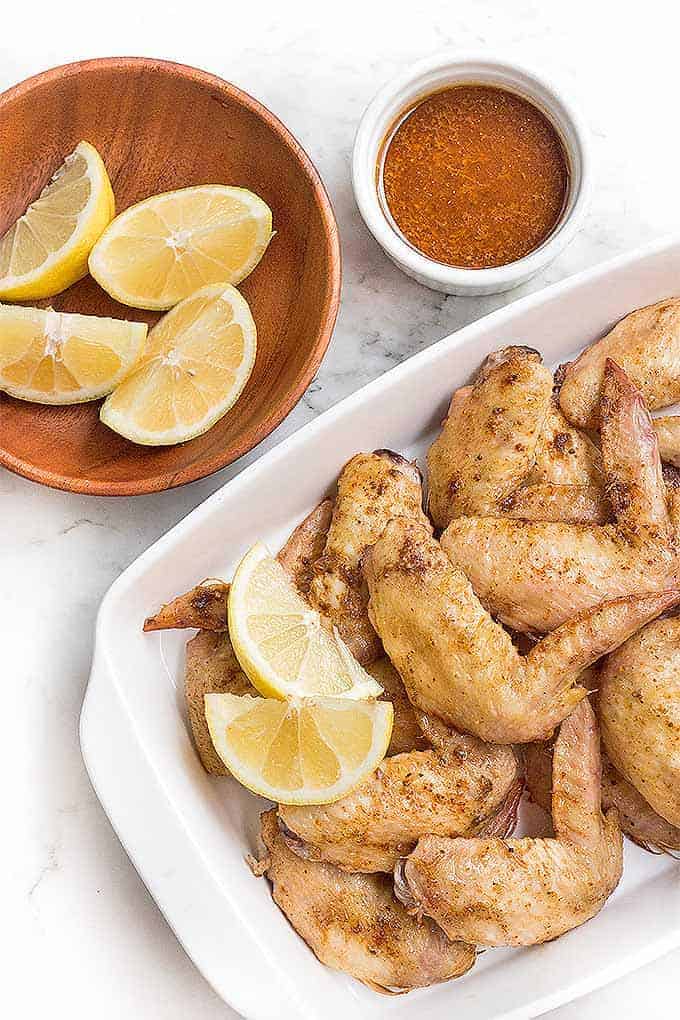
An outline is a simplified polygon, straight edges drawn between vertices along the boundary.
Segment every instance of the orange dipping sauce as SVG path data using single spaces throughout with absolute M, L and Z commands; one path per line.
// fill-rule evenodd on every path
M 478 269 L 505 265 L 523 257 L 540 246 L 559 222 L 569 191 L 568 161 L 558 133 L 544 114 L 527 100 L 504 89 L 478 85 L 456 86 L 427 97 L 406 113 L 383 146 L 382 187 L 389 214 L 404 238 L 415 248 L 433 260 L 455 267 Z

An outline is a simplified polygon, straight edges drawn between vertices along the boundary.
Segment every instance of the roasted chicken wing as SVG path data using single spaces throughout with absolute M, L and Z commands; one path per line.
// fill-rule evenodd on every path
M 315 564 L 324 551 L 333 513 L 333 500 L 327 499 L 316 506 L 311 512 L 294 530 L 276 557 L 292 578 L 301 595 L 308 596 Z
M 143 631 L 151 631 L 170 629 L 183 629 L 198 628 L 206 631 L 219 632 L 227 630 L 227 608 L 229 585 L 225 582 L 217 579 L 205 581 L 161 607 L 157 613 L 144 621 Z
M 508 797 L 513 797 L 521 786 L 518 762 L 511 748 L 486 744 L 476 738 L 451 731 L 438 739 L 438 746 L 431 750 L 410 752 L 385 759 L 378 769 L 351 792 L 333 804 L 304 807 L 279 805 L 278 814 L 287 843 L 295 852 L 310 859 L 325 861 L 349 871 L 391 871 L 398 858 L 408 854 L 422 834 L 458 835 L 479 830 L 479 826 L 503 808 Z
M 655 853 L 667 852 L 672 853 L 680 848 L 680 828 L 673 826 L 654 811 L 635 788 L 618 773 L 606 755 L 602 753 L 602 808 L 605 814 L 612 808 L 616 810 L 620 827 L 625 835 L 643 848 Z M 553 742 L 526 744 L 522 750 L 524 760 L 526 786 L 532 801 L 547 812 L 551 812 L 552 766 Z
M 217 775 L 227 775 L 228 771 L 214 749 L 205 717 L 205 697 L 206 693 L 257 694 L 236 659 L 228 634 L 201 631 L 186 644 L 185 691 L 189 719 L 195 744 L 204 768 L 210 773 Z
M 602 491 L 604 486 L 603 465 L 600 451 L 588 435 L 568 422 L 560 410 L 557 400 L 553 396 L 536 450 L 535 463 L 526 480 L 526 484 L 533 485 L 542 483 L 563 486 L 582 486 Z
M 601 410 L 601 435 L 607 494 L 616 520 L 612 525 L 594 526 L 475 517 L 453 519 L 440 540 L 445 553 L 468 575 L 476 593 L 493 614 L 515 630 L 542 633 L 552 630 L 576 614 L 606 599 L 675 586 L 678 566 L 676 534 L 669 515 L 656 438 L 641 396 L 618 366 L 607 361 Z
M 479 601 L 464 573 L 452 564 L 428 530 L 410 520 L 394 519 L 366 556 L 364 570 L 370 594 L 369 614 L 390 658 L 401 675 L 412 703 L 424 711 L 437 715 L 454 727 L 495 743 L 521 743 L 546 737 L 587 692 L 578 683 L 579 673 L 606 652 L 614 648 L 644 624 L 680 600 L 679 590 L 625 598 L 600 604 L 570 621 L 532 647 L 526 656 L 521 655 L 502 626 L 495 622 Z
M 671 416 L 661 416 L 653 419 L 653 425 L 658 438 L 659 450 L 662 461 L 680 469 L 680 414 Z
M 410 911 L 432 917 L 452 939 L 464 939 L 473 944 L 488 946 L 526 946 L 551 940 L 595 916 L 612 893 L 622 874 L 622 840 L 615 813 L 603 817 L 601 808 L 599 739 L 596 721 L 588 701 L 584 699 L 562 724 L 554 748 L 552 810 L 555 839 L 503 839 L 422 837 L 413 853 L 395 868 L 395 892 Z
M 405 516 L 431 527 L 422 510 L 421 476 L 417 468 L 398 454 L 382 450 L 370 454 L 358 453 L 345 466 L 339 478 L 337 496 L 323 554 L 315 565 L 309 593 L 311 604 L 336 626 L 341 636 L 356 658 L 364 665 L 382 656 L 382 647 L 367 615 L 367 594 L 360 567 L 361 559 L 365 551 L 380 535 L 387 522 L 394 516 Z
M 417 720 L 415 711 L 409 699 L 401 677 L 386 656 L 367 667 L 367 671 L 382 687 L 384 692 L 380 699 L 391 701 L 393 706 L 393 727 L 387 754 L 389 756 L 427 748 L 428 743 Z
M 272 810 L 261 815 L 261 833 L 269 857 L 261 864 L 273 886 L 273 898 L 298 933 L 321 961 L 330 967 L 343 971 L 379 991 L 396 992 L 431 985 L 464 974 L 475 962 L 475 950 L 471 946 L 450 942 L 439 927 L 427 919 L 420 921 L 410 916 L 393 895 L 391 879 L 384 875 L 349 874 L 326 864 L 306 861 L 289 851 L 278 827 L 276 812 Z
M 509 347 L 487 356 L 472 387 L 454 394 L 442 431 L 428 451 L 429 510 L 436 527 L 443 528 L 455 517 L 472 514 L 482 515 L 498 513 L 501 502 L 514 491 L 529 472 L 534 462 L 536 449 L 551 402 L 552 377 L 536 351 L 522 347 Z
M 598 709 L 604 746 L 615 767 L 640 793 L 656 812 L 674 826 L 680 827 L 680 618 L 676 617 L 656 621 L 634 635 L 609 658 L 601 670 Z
M 196 628 L 218 632 L 227 630 L 227 609 L 229 584 L 221 580 L 209 579 L 165 605 L 153 616 L 145 619 L 143 631 Z M 332 514 L 333 504 L 331 500 L 324 500 L 296 527 L 279 553 L 277 557 L 292 578 L 301 594 L 308 595 L 313 566 L 323 551 Z
M 606 359 L 612 359 L 627 373 L 634 385 L 638 387 L 648 408 L 653 409 L 669 406 L 680 399 L 680 298 L 671 298 L 637 310 L 622 319 L 610 333 L 587 349 L 567 367 L 560 393 L 560 407 L 569 421 L 581 427 L 597 428 L 599 403 Z

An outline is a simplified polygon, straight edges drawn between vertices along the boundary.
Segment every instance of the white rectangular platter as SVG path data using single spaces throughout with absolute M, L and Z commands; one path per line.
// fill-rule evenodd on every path
M 680 865 L 668 857 L 651 856 L 627 842 L 624 881 L 598 917 L 553 943 L 522 950 L 497 950 L 482 954 L 473 970 L 460 980 L 389 999 L 320 964 L 274 905 L 266 880 L 254 878 L 243 861 L 244 853 L 257 851 L 257 815 L 264 805 L 230 780 L 204 774 L 188 734 L 181 689 L 185 633 L 146 635 L 140 630 L 144 617 L 163 602 L 208 576 L 229 576 L 242 554 L 259 537 L 276 550 L 290 531 L 333 485 L 341 467 L 356 451 L 388 447 L 422 461 L 454 388 L 466 382 L 488 352 L 513 342 L 534 347 L 555 365 L 601 335 L 630 310 L 680 292 L 680 240 L 657 243 L 588 271 L 506 307 L 448 337 L 344 400 L 244 470 L 142 555 L 112 586 L 99 612 L 94 663 L 81 718 L 81 745 L 91 780 L 125 848 L 183 946 L 215 990 L 248 1020 L 403 1020 L 425 1016 L 430 1020 L 507 1020 L 535 1016 L 607 982 L 680 944 Z

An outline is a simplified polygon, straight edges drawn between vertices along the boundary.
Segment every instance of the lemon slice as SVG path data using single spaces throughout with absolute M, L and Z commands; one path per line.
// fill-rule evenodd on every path
M 48 309 L 0 305 L 0 388 L 18 398 L 48 404 L 68 404 L 96 399 L 110 392 L 123 378 L 136 360 L 146 340 L 147 324 L 100 317 L 62 313 Z
M 40 195 L 0 240 L 0 299 L 17 300 L 36 300 L 52 296 L 62 291 L 87 274 L 89 252 L 115 214 L 115 202 L 106 168 L 96 149 L 83 140 L 65 160 Z
M 272 236 L 272 218 L 270 209 L 259 197 L 246 189 L 219 185 L 206 185 L 159 194 L 130 207 L 113 221 L 93 249 L 89 261 L 90 272 L 100 285 L 118 301 L 136 307 L 150 309 L 168 309 L 203 285 L 220 282 L 237 284 L 251 272 L 260 260 Z
M 147 445 L 166 445 L 185 441 L 205 432 L 232 407 L 240 395 L 253 369 L 256 353 L 256 328 L 246 301 L 236 289 L 228 285 L 218 284 L 200 289 L 169 312 L 150 331 L 144 352 L 134 370 L 105 402 L 100 413 L 101 420 L 110 428 L 136 443 Z
M 376 768 L 385 755 L 392 731 L 393 711 L 391 702 L 354 702 L 333 698 L 305 699 L 286 701 L 228 694 L 211 693 L 205 696 L 206 720 L 215 749 L 230 773 L 251 791 L 282 804 L 324 804 L 339 799 Z
M 282 698 L 318 695 L 358 699 L 380 696 L 382 688 L 356 661 L 337 633 L 324 626 L 320 617 L 297 592 L 288 574 L 262 543 L 256 543 L 238 566 L 231 585 L 228 606 L 229 630 L 234 649 L 244 671 L 257 689 L 267 697 Z

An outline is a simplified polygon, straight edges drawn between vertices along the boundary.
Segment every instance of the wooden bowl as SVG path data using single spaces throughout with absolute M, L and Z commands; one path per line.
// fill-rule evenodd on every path
M 204 477 L 249 451 L 275 428 L 296 404 L 318 368 L 330 339 L 339 306 L 341 266 L 337 226 L 326 191 L 308 155 L 272 113 L 240 89 L 206 72 L 174 63 L 144 58 L 109 58 L 80 62 L 49 70 L 0 95 L 0 237 L 36 196 L 64 157 L 83 139 L 95 144 L 107 165 L 119 211 L 152 194 L 191 185 L 219 183 L 249 187 L 271 206 L 276 234 L 257 269 L 240 286 L 250 304 L 258 332 L 257 360 L 251 378 L 235 407 L 206 434 L 179 446 L 150 448 L 134 445 L 99 423 L 99 403 L 52 407 L 19 401 L 0 393 L 0 464 L 35 481 L 65 490 L 103 495 L 132 495 L 162 490 Z M 115 303 L 89 276 L 58 296 L 42 303 L 60 310 L 156 322 L 158 315 Z

